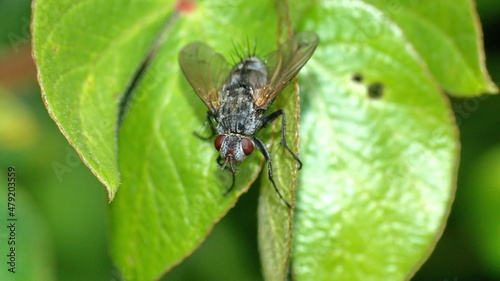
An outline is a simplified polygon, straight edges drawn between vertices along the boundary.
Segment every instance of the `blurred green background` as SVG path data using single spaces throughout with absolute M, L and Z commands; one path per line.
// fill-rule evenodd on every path
M 43 104 L 36 80 L 36 73 L 31 57 L 29 28 L 30 0 L 0 1 L 0 181 L 6 184 L 7 166 L 15 166 L 17 173 L 16 215 L 19 220 L 17 225 L 18 261 L 15 275 L 8 273 L 4 260 L 7 253 L 5 225 L 6 213 L 6 188 L 0 188 L 1 219 L 0 244 L 0 280 L 121 280 L 107 253 L 107 196 L 104 188 L 81 161 L 50 118 Z M 500 96 L 484 96 L 476 98 L 451 100 L 460 130 L 462 147 L 456 199 L 444 234 L 430 258 L 412 280 L 500 280 L 500 141 Z M 251 188 L 247 194 L 243 195 L 236 206 L 215 228 L 200 248 L 190 257 L 162 280 L 261 280 L 256 238 L 257 228 L 256 210 L 258 188 Z M 477 4 L 483 27 L 488 70 L 496 84 L 500 82 L 500 0 L 479 0 Z

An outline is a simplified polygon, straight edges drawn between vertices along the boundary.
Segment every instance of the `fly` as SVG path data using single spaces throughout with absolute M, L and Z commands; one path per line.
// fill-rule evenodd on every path
M 266 111 L 278 95 L 291 81 L 314 53 L 319 41 L 318 36 L 312 32 L 302 32 L 296 34 L 268 56 L 267 63 L 253 55 L 243 59 L 235 66 L 231 67 L 221 54 L 202 42 L 193 42 L 182 49 L 179 56 L 179 64 L 185 76 L 197 94 L 208 108 L 207 121 L 210 125 L 212 134 L 207 139 L 217 135 L 214 142 L 214 146 L 219 152 L 217 162 L 221 165 L 221 169 L 229 169 L 232 173 L 233 178 L 232 185 L 225 193 L 229 193 L 234 186 L 235 178 L 235 166 L 240 163 L 257 148 L 263 155 L 267 163 L 269 179 L 281 200 L 290 208 L 292 207 L 282 196 L 273 179 L 271 157 L 266 145 L 254 135 L 262 128 L 267 126 L 279 117 L 282 117 L 281 138 L 281 143 L 298 163 L 300 169 L 302 164 L 298 157 L 289 147 L 285 139 L 286 117 L 284 110 L 280 109 L 266 116 Z

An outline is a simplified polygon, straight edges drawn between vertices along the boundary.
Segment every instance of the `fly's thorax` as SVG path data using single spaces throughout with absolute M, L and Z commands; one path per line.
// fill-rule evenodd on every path
M 258 89 L 266 85 L 268 81 L 268 71 L 266 66 L 260 58 L 252 56 L 243 60 L 233 68 L 224 86 L 228 89 L 235 87 L 239 87 L 241 85 L 245 85 L 252 89 Z
M 220 157 L 225 160 L 224 164 L 230 164 L 232 170 L 234 169 L 233 164 L 237 164 L 241 162 L 249 155 L 253 152 L 254 145 L 252 139 L 249 137 L 237 134 L 221 134 L 216 138 L 214 143 L 215 147 L 220 153 Z

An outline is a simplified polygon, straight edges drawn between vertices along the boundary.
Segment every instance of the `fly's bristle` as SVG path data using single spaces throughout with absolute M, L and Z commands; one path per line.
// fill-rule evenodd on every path
M 257 39 L 253 40 L 253 47 L 251 42 L 248 36 L 246 42 L 246 46 L 245 46 L 241 44 L 237 44 L 232 40 L 231 40 L 233 47 L 235 56 L 231 55 L 232 60 L 235 65 L 242 62 L 246 59 L 250 57 L 258 57 L 257 52 Z M 238 61 L 236 62 L 235 58 L 238 58 Z
M 242 61 L 243 61 L 244 58 L 240 52 L 240 50 L 241 48 L 237 46 L 235 42 L 232 40 L 231 39 L 233 47 L 233 48 L 236 55 L 239 59 L 239 62 L 238 63 Z
M 257 51 L 257 38 L 255 38 L 254 43 L 254 47 L 253 49 L 252 56 L 257 56 L 256 49 Z
M 231 60 L 233 61 L 233 65 L 237 65 L 239 62 L 236 61 L 232 53 L 230 53 Z
M 251 51 L 250 43 L 249 38 L 247 35 L 247 48 L 246 48 L 248 55 L 248 57 L 250 57 L 254 55 Z
M 247 57 L 258 57 L 257 54 L 257 39 L 256 37 L 254 41 L 253 39 L 253 48 L 248 37 L 247 38 L 247 45 L 246 49 L 247 53 Z

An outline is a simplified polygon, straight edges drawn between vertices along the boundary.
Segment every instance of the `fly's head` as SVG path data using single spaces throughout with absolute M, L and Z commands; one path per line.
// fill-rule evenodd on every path
M 220 152 L 220 157 L 225 160 L 221 168 L 223 170 L 228 164 L 233 174 L 235 165 L 241 162 L 249 155 L 253 152 L 254 146 L 252 140 L 244 136 L 236 134 L 224 134 L 218 136 L 215 140 L 214 145 L 216 149 Z

